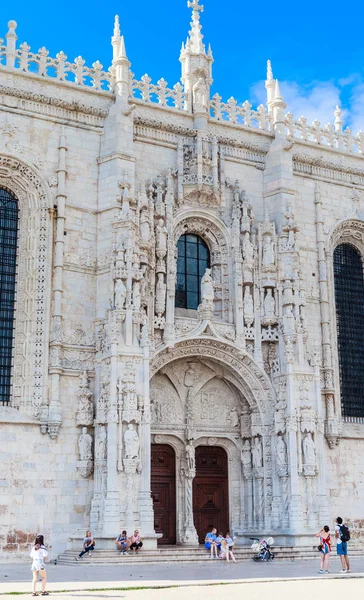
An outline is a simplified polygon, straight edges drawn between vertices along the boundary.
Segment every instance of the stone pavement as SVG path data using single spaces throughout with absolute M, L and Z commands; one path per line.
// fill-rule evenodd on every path
M 270 586 L 280 581 L 283 592 L 286 588 L 285 580 L 295 587 L 298 579 L 306 583 L 309 578 L 321 586 L 320 578 L 341 584 L 344 577 L 349 580 L 345 585 L 353 585 L 352 581 L 364 576 L 364 558 L 356 558 L 352 560 L 352 575 L 341 575 L 339 559 L 334 554 L 331 558 L 330 575 L 319 576 L 317 573 L 319 564 L 319 556 L 314 560 L 292 561 L 279 561 L 271 563 L 248 563 L 228 564 L 224 561 L 213 561 L 201 564 L 173 565 L 100 566 L 86 565 L 79 563 L 69 566 L 48 564 L 47 571 L 49 584 L 46 589 L 55 592 L 65 592 L 58 595 L 64 600 L 73 600 L 80 598 L 133 598 L 137 599 L 144 597 L 137 590 L 123 591 L 127 588 L 149 588 L 148 600 L 156 598 L 182 598 L 182 594 L 186 594 L 185 586 L 189 586 L 189 599 L 203 597 L 207 589 L 209 597 L 214 598 L 214 594 L 228 593 L 228 588 L 234 593 L 250 593 L 250 588 L 259 589 L 261 594 L 269 593 Z M 27 593 L 31 588 L 30 564 L 0 564 L 0 594 L 16 593 Z M 151 588 L 165 587 L 174 586 L 167 589 L 158 589 L 154 592 Z M 299 594 L 299 598 L 306 600 L 314 596 L 303 596 Z M 221 587 L 221 583 L 227 583 L 226 587 Z M 205 587 L 216 583 L 216 587 Z M 230 589 L 229 583 L 235 584 Z M 312 592 L 317 597 L 317 590 Z M 347 594 L 345 587 L 342 593 Z M 312 590 L 309 585 L 306 590 Z M 248 596 L 250 600 L 255 596 Z

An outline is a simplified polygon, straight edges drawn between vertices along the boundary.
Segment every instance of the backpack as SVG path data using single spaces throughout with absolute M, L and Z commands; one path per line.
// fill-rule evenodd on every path
M 342 542 L 348 542 L 350 539 L 350 533 L 349 529 L 346 525 L 342 524 L 340 526 L 339 524 L 340 532 L 340 538 Z

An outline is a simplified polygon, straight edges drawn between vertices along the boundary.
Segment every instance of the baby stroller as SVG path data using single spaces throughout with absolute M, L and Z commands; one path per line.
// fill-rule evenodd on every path
M 253 560 L 257 562 L 262 561 L 266 562 L 270 560 L 274 560 L 274 555 L 270 547 L 274 545 L 274 540 L 272 537 L 268 537 L 267 539 L 251 538 L 253 541 L 251 548 L 255 553 Z

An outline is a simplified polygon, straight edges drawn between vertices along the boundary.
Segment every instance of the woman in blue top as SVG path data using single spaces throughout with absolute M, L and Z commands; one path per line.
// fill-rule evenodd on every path
M 215 558 L 218 558 L 217 544 L 216 540 L 217 536 L 217 532 L 216 528 L 213 528 L 211 532 L 206 534 L 205 541 L 205 548 L 210 549 L 210 558 L 213 558 L 215 553 Z

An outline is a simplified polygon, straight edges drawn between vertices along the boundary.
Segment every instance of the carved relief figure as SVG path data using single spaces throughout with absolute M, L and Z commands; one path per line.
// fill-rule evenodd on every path
M 263 267 L 268 267 L 274 265 L 275 261 L 274 256 L 274 244 L 271 236 L 266 236 L 264 241 L 263 250 L 263 262 L 262 260 Z
M 292 307 L 293 306 L 289 305 L 286 308 L 285 315 L 284 313 L 283 320 L 284 334 L 287 335 L 291 335 L 295 333 L 295 320 L 294 316 L 292 312 Z
M 237 409 L 236 407 L 232 407 L 229 412 L 228 416 L 228 420 L 232 428 L 233 427 L 237 427 L 239 424 L 239 419 Z
M 276 444 L 276 449 L 277 463 L 278 467 L 283 466 L 287 464 L 287 451 L 286 444 L 282 436 L 278 436 Z
M 274 317 L 275 315 L 275 301 L 274 297 L 272 293 L 272 289 L 268 287 L 267 292 L 264 301 L 264 312 L 266 317 Z
M 92 437 L 88 432 L 86 427 L 82 427 L 82 432 L 79 438 L 78 444 L 79 450 L 80 460 L 92 460 Z
M 184 385 L 187 387 L 193 387 L 197 377 L 197 374 L 195 370 L 191 364 L 190 364 L 188 368 L 185 373 L 184 380 Z
M 142 240 L 148 242 L 150 239 L 150 228 L 149 217 L 147 209 L 143 208 L 140 214 L 140 235 Z
M 307 434 L 302 443 L 303 455 L 303 461 L 304 465 L 310 466 L 314 466 L 316 463 L 316 446 L 311 433 L 307 433 Z
M 246 232 L 244 236 L 243 245 L 243 257 L 245 261 L 249 263 L 253 262 L 253 259 L 254 247 L 251 241 L 250 240 L 250 233 Z
M 250 440 L 246 439 L 243 444 L 243 446 L 241 454 L 241 459 L 243 467 L 243 468 L 245 472 L 251 469 L 252 459 L 251 453 L 251 449 Z
M 253 464 L 254 468 L 258 468 L 262 467 L 263 463 L 262 446 L 261 441 L 259 437 L 254 438 L 254 444 L 252 448 L 252 450 Z
M 193 88 L 193 103 L 195 111 L 203 111 L 207 110 L 208 106 L 208 92 L 206 84 L 203 78 L 201 76 L 194 85 Z
M 135 281 L 133 285 L 133 303 L 134 309 L 135 311 L 139 311 L 141 307 L 141 300 L 140 283 L 139 281 Z
M 125 458 L 130 459 L 138 458 L 139 454 L 139 445 L 140 447 L 139 437 L 137 432 L 134 428 L 133 424 L 129 423 L 124 435 L 125 453 Z
M 167 238 L 168 232 L 163 219 L 159 219 L 156 228 L 156 245 L 157 253 L 163 256 L 167 253 Z
M 105 426 L 101 426 L 99 430 L 98 437 L 97 435 L 95 446 L 95 456 L 96 460 L 105 460 L 106 458 L 106 443 L 107 435 Z
M 254 310 L 253 299 L 250 286 L 246 286 L 245 288 L 244 299 L 244 316 L 247 317 L 253 317 L 254 315 Z
M 156 286 L 156 311 L 157 315 L 161 315 L 165 312 L 166 292 L 167 287 L 164 281 L 164 273 L 158 273 L 158 278 Z
M 127 292 L 126 288 L 122 280 L 121 279 L 117 279 L 115 287 L 115 305 L 116 309 L 123 309 L 125 305 L 126 298 Z
M 213 302 L 214 298 L 214 289 L 213 282 L 211 276 L 211 269 L 206 269 L 205 273 L 202 278 L 201 283 L 201 295 L 202 303 L 207 302 Z
M 192 443 L 190 441 L 186 446 L 186 462 L 189 473 L 193 473 L 195 470 L 195 449 Z

